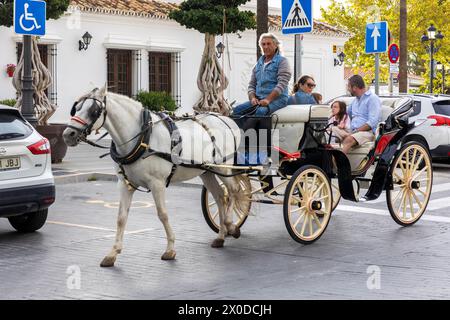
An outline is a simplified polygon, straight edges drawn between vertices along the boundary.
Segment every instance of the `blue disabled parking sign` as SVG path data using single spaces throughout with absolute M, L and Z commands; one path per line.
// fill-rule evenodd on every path
M 298 34 L 311 32 L 313 29 L 313 19 L 312 0 L 282 0 L 282 34 Z
M 41 36 L 45 35 L 46 31 L 46 1 L 30 0 L 14 0 L 14 30 L 16 34 Z
M 366 25 L 366 53 L 385 53 L 388 49 L 388 23 L 385 21 L 382 22 L 370 23 Z

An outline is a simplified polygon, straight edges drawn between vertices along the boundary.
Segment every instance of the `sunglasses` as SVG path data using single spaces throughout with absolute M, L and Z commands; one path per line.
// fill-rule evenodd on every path
M 308 83 L 307 82 L 307 86 L 310 88 L 315 88 L 316 86 L 316 84 Z

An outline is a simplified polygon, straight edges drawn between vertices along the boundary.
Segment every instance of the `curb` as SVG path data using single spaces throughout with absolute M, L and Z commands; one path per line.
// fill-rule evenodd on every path
M 61 185 L 77 183 L 94 182 L 99 181 L 116 182 L 119 180 L 115 174 L 102 173 L 94 172 L 88 172 L 86 173 L 82 173 L 72 174 L 60 176 L 54 176 L 55 185 Z M 185 182 L 181 182 L 177 183 L 174 183 L 170 185 L 177 186 L 193 188 L 199 188 L 199 189 L 203 187 L 203 185 L 199 183 Z

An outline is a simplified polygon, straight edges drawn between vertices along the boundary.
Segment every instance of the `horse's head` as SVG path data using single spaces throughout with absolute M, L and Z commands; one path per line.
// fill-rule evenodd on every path
M 74 104 L 71 110 L 71 120 L 66 130 L 64 131 L 63 136 L 65 143 L 69 146 L 76 146 L 81 141 L 85 140 L 88 135 L 94 130 L 100 129 L 104 124 L 107 112 L 106 109 L 106 102 L 107 86 L 101 89 L 96 88 L 87 94 L 79 98 Z

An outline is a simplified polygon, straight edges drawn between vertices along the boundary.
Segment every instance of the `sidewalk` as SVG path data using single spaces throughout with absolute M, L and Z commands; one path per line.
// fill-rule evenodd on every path
M 55 179 L 55 184 L 62 184 L 77 183 L 89 181 L 117 181 L 117 179 L 114 168 L 114 163 L 110 156 L 108 155 L 100 159 L 100 156 L 109 153 L 109 149 L 102 149 L 91 146 L 85 143 L 81 143 L 76 147 L 68 147 L 67 154 L 61 163 L 56 164 L 52 164 L 52 169 Z M 203 184 L 200 178 L 198 177 L 182 183 L 183 185 L 199 187 Z M 104 139 L 98 144 L 104 146 L 110 146 L 110 139 Z

